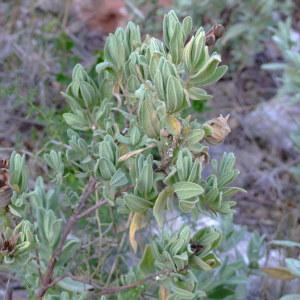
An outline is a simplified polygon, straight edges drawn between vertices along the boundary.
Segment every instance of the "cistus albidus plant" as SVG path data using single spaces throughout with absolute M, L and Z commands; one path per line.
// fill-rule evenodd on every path
M 231 197 L 241 189 L 229 186 L 238 175 L 235 165 L 235 156 L 231 153 L 224 153 L 219 161 L 210 158 L 208 145 L 221 143 L 229 132 L 228 119 L 221 116 L 201 124 L 189 113 L 192 101 L 205 101 L 211 98 L 204 88 L 220 79 L 226 71 L 227 67 L 221 64 L 221 57 L 216 53 L 210 53 L 205 43 L 206 35 L 202 27 L 194 32 L 190 16 L 180 22 L 175 13 L 171 12 L 165 16 L 163 24 L 163 41 L 148 36 L 142 40 L 138 26 L 130 22 L 125 29 L 120 28 L 108 37 L 105 46 L 105 60 L 96 67 L 97 79 L 93 80 L 80 64 L 75 66 L 71 82 L 64 94 L 71 111 L 62 115 L 69 127 L 68 132 L 69 142 L 56 151 L 52 150 L 44 156 L 53 183 L 46 185 L 40 176 L 33 187 L 28 186 L 28 173 L 24 158 L 18 154 L 13 153 L 10 160 L 7 181 L 3 184 L 10 189 L 11 199 L 2 210 L 7 222 L 2 223 L 1 255 L 3 264 L 27 289 L 32 299 L 139 299 L 143 295 L 148 299 L 206 299 L 207 292 L 197 280 L 196 274 L 208 271 L 219 266 L 221 262 L 214 252 L 222 240 L 222 232 L 217 227 L 201 227 L 194 231 L 185 223 L 177 230 L 166 226 L 167 216 L 173 211 L 179 211 L 183 215 L 193 215 L 200 219 L 206 214 L 228 215 L 233 213 L 234 202 Z M 143 238 L 138 240 L 137 235 L 144 232 Z M 9 251 L 4 245 L 9 240 Z

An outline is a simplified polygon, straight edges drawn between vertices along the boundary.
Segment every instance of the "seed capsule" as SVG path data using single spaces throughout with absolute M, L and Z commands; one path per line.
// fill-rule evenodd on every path
M 205 137 L 205 140 L 209 143 L 215 145 L 213 144 L 218 144 L 223 142 L 226 137 L 231 131 L 228 122 L 230 116 L 228 114 L 225 118 L 221 115 L 218 117 L 208 121 L 207 123 L 211 128 L 211 134 Z

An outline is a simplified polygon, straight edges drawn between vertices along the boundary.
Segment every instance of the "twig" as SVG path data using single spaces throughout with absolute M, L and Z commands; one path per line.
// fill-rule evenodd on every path
M 96 202 L 96 204 L 92 206 L 76 216 L 76 220 L 78 220 L 82 218 L 87 216 L 93 212 L 98 208 L 108 203 L 107 200 L 99 200 L 101 201 Z
M 145 20 L 145 17 L 142 11 L 133 3 L 129 0 L 125 0 L 125 4 L 130 8 L 135 15 L 142 20 Z
M 42 279 L 41 286 L 36 294 L 37 299 L 42 299 L 48 289 L 52 286 L 55 280 L 57 283 L 57 279 L 53 279 L 53 274 L 56 263 L 62 252 L 65 243 L 69 234 L 72 230 L 75 224 L 80 218 L 80 216 L 84 216 L 90 213 L 89 209 L 83 212 L 82 211 L 86 202 L 91 195 L 96 189 L 96 180 L 92 177 L 87 184 L 86 187 L 79 200 L 78 206 L 76 208 L 74 214 L 70 218 L 67 223 L 64 229 L 57 248 L 53 252 L 48 264 L 46 271 Z M 93 206 L 95 209 L 106 203 L 105 201 L 102 201 L 100 206 L 99 203 Z
M 167 269 L 168 270 L 163 270 L 159 272 L 150 275 L 140 280 L 138 280 L 130 284 L 121 286 L 104 287 L 98 292 L 95 293 L 100 296 L 105 295 L 111 295 L 116 294 L 125 290 L 135 288 L 146 283 L 147 282 L 154 280 L 159 280 L 161 275 L 162 276 L 167 276 L 174 272 L 173 270 Z M 186 268 L 183 269 L 178 271 L 178 273 L 182 272 L 186 270 Z
M 62 24 L 62 29 L 65 30 L 65 28 L 66 28 L 69 16 L 71 5 L 72 0 L 67 0 L 65 3 L 64 11 L 63 15 Z
M 98 245 L 99 249 L 102 249 L 102 242 L 103 238 L 101 224 L 100 214 L 98 210 L 96 210 L 95 213 L 96 220 L 98 227 L 99 240 Z M 102 263 L 101 259 L 98 259 L 98 261 L 95 269 L 92 274 L 92 278 L 97 274 L 98 274 Z M 99 198 L 98 189 L 95 194 L 96 194 L 96 200 L 99 201 Z
M 12 299 L 13 295 L 13 289 L 10 285 L 11 277 L 9 277 L 7 281 L 6 287 L 5 296 L 4 300 L 12 300 L 13 298 Z
M 42 277 L 41 266 L 40 259 L 39 250 L 37 247 L 35 250 L 36 258 L 38 269 L 39 277 L 41 283 Z
M 127 235 L 127 231 L 126 229 L 122 236 L 121 240 L 118 247 L 116 256 L 114 260 L 114 262 L 112 266 L 108 277 L 106 281 L 106 285 L 107 287 L 110 282 L 112 277 L 117 267 L 118 261 L 120 256 L 119 255 L 123 247 L 126 240 Z M 128 228 L 130 224 L 132 218 L 132 214 L 130 214 L 127 221 L 126 228 Z

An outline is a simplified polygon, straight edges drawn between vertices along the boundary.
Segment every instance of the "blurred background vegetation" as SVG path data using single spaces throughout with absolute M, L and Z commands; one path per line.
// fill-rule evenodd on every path
M 200 119 L 206 120 L 221 114 L 230 114 L 232 133 L 223 145 L 216 150 L 220 153 L 232 151 L 236 154 L 238 166 L 241 173 L 238 184 L 249 191 L 237 197 L 238 205 L 234 220 L 235 225 L 229 220 L 223 222 L 227 238 L 222 247 L 228 254 L 227 263 L 210 278 L 202 278 L 204 284 L 211 285 L 210 299 L 259 299 L 274 300 L 287 293 L 300 293 L 298 280 L 284 281 L 281 273 L 258 279 L 259 266 L 274 266 L 285 265 L 284 257 L 298 257 L 298 245 L 271 244 L 273 240 L 287 240 L 300 241 L 299 187 L 300 169 L 300 104 L 300 1 L 260 0 L 126 0 L 1 0 L 0 6 L 0 158 L 6 158 L 13 149 L 27 154 L 33 171 L 36 175 L 43 174 L 45 170 L 39 159 L 47 147 L 60 146 L 62 140 L 66 140 L 66 128 L 61 115 L 66 109 L 66 104 L 60 93 L 70 81 L 72 68 L 79 62 L 94 74 L 94 66 L 102 60 L 102 50 L 107 34 L 131 19 L 140 24 L 143 34 L 150 33 L 159 37 L 163 14 L 173 8 L 181 18 L 190 14 L 197 25 L 209 30 L 216 24 L 222 24 L 225 28 L 224 36 L 212 46 L 221 51 L 223 60 L 230 68 L 225 78 L 210 88 L 214 98 L 207 103 L 198 104 L 194 108 Z M 0 286 L 5 289 L 7 278 L 2 273 Z

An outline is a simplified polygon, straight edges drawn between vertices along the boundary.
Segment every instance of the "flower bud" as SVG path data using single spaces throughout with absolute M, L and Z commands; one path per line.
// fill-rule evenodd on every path
M 228 122 L 230 116 L 228 114 L 225 118 L 221 115 L 218 117 L 208 121 L 207 123 L 211 128 L 211 133 L 205 138 L 207 142 L 214 145 L 223 142 L 226 137 L 231 131 Z
M 10 228 L 6 228 L 5 230 L 0 233 L 0 261 L 6 263 L 13 263 L 16 257 L 22 254 L 29 249 L 33 241 L 32 228 L 31 224 L 27 221 L 21 221 L 14 229 Z
M 8 237 L 7 238 L 3 232 L 2 232 L 0 236 L 0 252 L 1 256 L 10 255 L 15 251 L 19 235 L 18 233 L 15 233 Z

